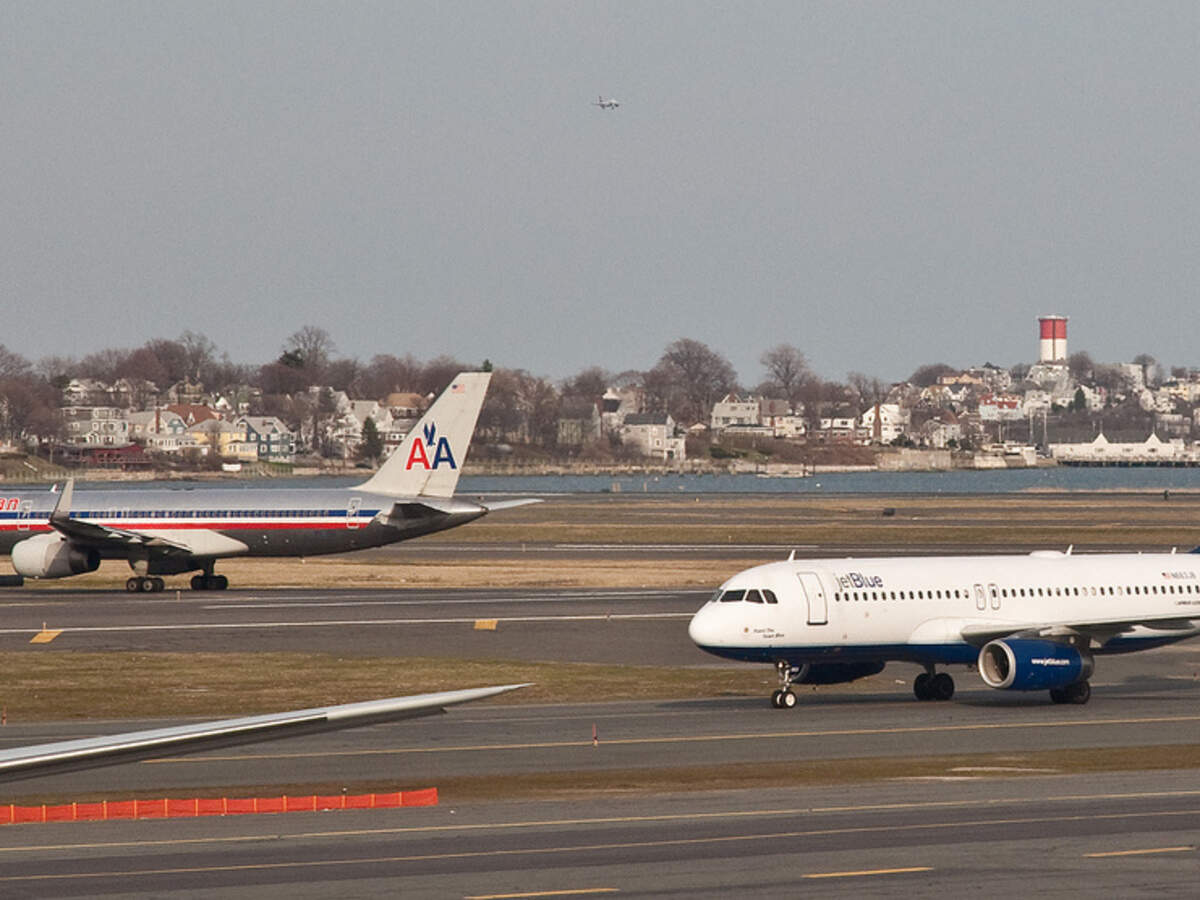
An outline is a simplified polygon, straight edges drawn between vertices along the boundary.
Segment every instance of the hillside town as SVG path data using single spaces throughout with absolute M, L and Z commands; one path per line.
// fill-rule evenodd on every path
M 1004 368 L 987 363 L 960 369 L 941 364 L 923 365 L 904 382 L 890 384 L 852 372 L 844 383 L 823 380 L 810 371 L 799 348 L 782 344 L 762 353 L 764 377 L 754 389 L 742 388 L 725 357 L 698 341 L 683 338 L 669 345 L 653 369 L 615 374 L 593 367 L 559 383 L 518 370 L 496 368 L 477 432 L 473 463 L 499 471 L 545 466 L 609 467 L 630 466 L 804 474 L 818 467 L 905 469 L 986 468 L 1044 465 L 1200 465 L 1200 369 L 1165 369 L 1146 354 L 1127 363 L 1096 364 L 1087 353 L 1067 353 L 1065 317 L 1041 317 L 1036 362 Z M 443 357 L 424 364 L 409 357 L 375 357 L 368 365 L 335 357 L 327 331 L 309 326 L 292 336 L 278 359 L 256 369 L 228 364 L 205 337 L 187 333 L 177 341 L 153 341 L 135 351 L 111 351 L 81 360 L 42 360 L 37 366 L 0 347 L 0 437 L 5 451 L 63 467 L 159 472 L 173 470 L 290 471 L 298 465 L 329 471 L 376 464 L 396 447 L 440 389 L 462 368 L 478 368 Z

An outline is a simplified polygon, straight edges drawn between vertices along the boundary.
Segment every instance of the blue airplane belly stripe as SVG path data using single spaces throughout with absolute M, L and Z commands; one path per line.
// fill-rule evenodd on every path
M 974 665 L 978 659 L 980 648 L 963 642 L 944 644 L 883 644 L 804 646 L 742 646 L 738 647 L 698 645 L 700 649 L 717 656 L 748 662 L 773 663 L 778 660 L 786 660 L 794 664 L 819 663 L 859 662 L 885 660 L 902 662 Z M 1120 636 L 1091 651 L 1096 655 L 1122 654 L 1163 646 L 1186 639 L 1188 635 Z

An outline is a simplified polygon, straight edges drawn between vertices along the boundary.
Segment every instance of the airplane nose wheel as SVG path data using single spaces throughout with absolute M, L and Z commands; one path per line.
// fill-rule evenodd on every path
M 790 689 L 793 671 L 792 666 L 786 661 L 777 661 L 776 668 L 782 686 L 771 694 L 771 700 L 772 706 L 777 709 L 790 709 L 795 707 L 797 703 L 797 697 Z

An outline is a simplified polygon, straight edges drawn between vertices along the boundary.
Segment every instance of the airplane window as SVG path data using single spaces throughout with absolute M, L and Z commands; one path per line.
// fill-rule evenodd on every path
M 747 602 L 756 603 L 760 604 L 764 602 L 760 592 L 754 589 L 745 591 L 745 598 Z
M 743 590 L 731 590 L 724 593 L 721 598 L 721 602 L 739 602 L 743 600 L 746 592 Z
M 718 602 L 720 598 L 722 593 L 721 589 L 717 588 L 711 596 L 709 602 Z
M 774 592 L 768 589 L 764 589 L 762 592 L 767 604 L 777 604 L 778 602 L 777 598 Z

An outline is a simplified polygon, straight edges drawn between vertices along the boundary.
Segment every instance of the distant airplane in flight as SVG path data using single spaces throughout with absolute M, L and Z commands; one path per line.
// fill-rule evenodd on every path
M 370 480 L 351 488 L 296 489 L 272 487 L 245 489 L 74 491 L 70 480 L 62 491 L 16 491 L 0 496 L 0 553 L 10 553 L 15 572 L 27 578 L 54 579 L 95 571 L 103 559 L 125 559 L 135 574 L 126 581 L 126 591 L 163 591 L 162 576 L 197 571 L 190 584 L 196 590 L 224 590 L 229 582 L 212 570 L 219 559 L 240 556 L 300 557 L 376 547 L 455 527 L 495 510 L 537 501 L 516 499 L 481 504 L 453 496 L 491 374 L 464 371 L 456 377 Z
M 604 110 L 615 109 L 620 106 L 620 102 L 615 98 L 605 98 L 601 95 L 598 95 L 598 101 L 592 104 Z

